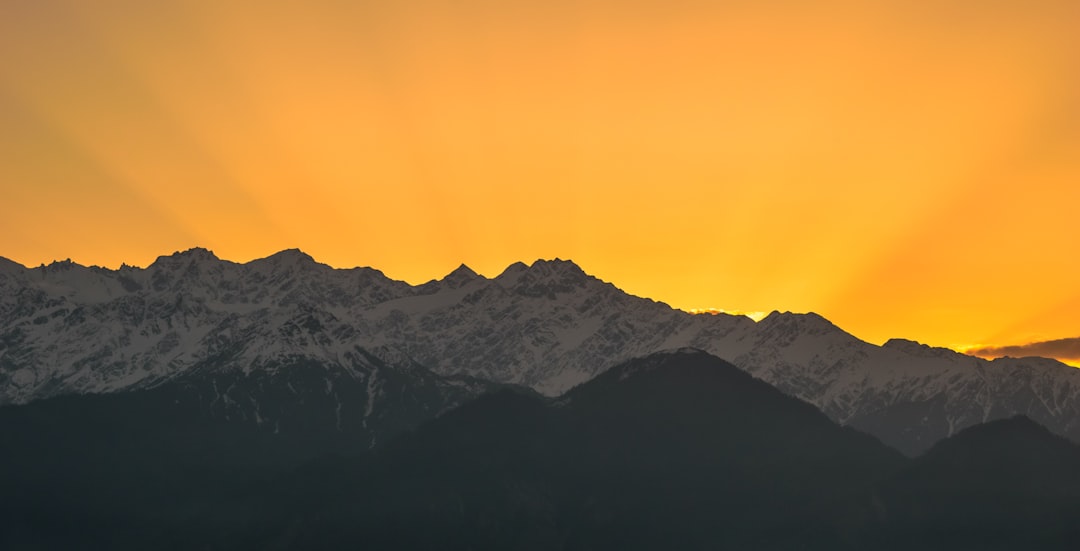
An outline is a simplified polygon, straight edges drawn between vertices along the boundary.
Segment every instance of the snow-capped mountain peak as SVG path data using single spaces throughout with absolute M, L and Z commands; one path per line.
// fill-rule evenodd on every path
M 157 385 L 196 370 L 253 373 L 303 361 L 324 365 L 349 365 L 345 358 L 358 346 L 421 365 L 444 377 L 465 377 L 526 386 L 554 396 L 623 361 L 662 350 L 692 347 L 718 356 L 786 392 L 816 405 L 834 419 L 866 430 L 907 451 L 917 451 L 969 424 L 1022 413 L 1060 432 L 1080 439 L 1080 371 L 1048 359 L 985 360 L 898 340 L 879 347 L 857 339 L 817 314 L 772 313 L 758 323 L 742 316 L 688 314 L 652 300 L 635 297 L 589 275 L 572 262 L 555 259 L 513 264 L 494 279 L 486 279 L 463 265 L 443 279 L 419 286 L 393 280 L 372 268 L 333 269 L 294 249 L 243 265 L 221 260 L 203 248 L 160 257 L 149 268 L 91 269 L 74 263 L 29 270 L 9 261 L 0 262 L 0 403 L 20 403 L 58 394 L 120 391 Z
M 456 289 L 473 282 L 486 279 L 466 265 L 462 264 L 439 281 L 444 285 L 452 289 Z
M 558 295 L 572 292 L 585 287 L 588 283 L 600 283 L 597 279 L 587 274 L 573 262 L 557 259 L 552 260 L 537 260 L 526 269 L 518 269 L 513 272 L 509 269 L 496 279 L 505 286 L 512 288 L 517 293 L 529 296 L 553 298 Z
M 808 333 L 823 334 L 842 331 L 829 320 L 814 312 L 803 313 L 781 312 L 774 310 L 763 318 L 757 323 L 764 328 L 783 328 L 802 333 Z
M 493 280 L 504 286 L 509 287 L 513 285 L 521 275 L 525 273 L 529 270 L 529 265 L 519 261 L 511 264 L 497 276 Z
M 159 256 L 150 267 L 173 267 L 181 265 L 189 265 L 194 263 L 205 264 L 219 262 L 220 260 L 213 252 L 205 248 L 199 247 L 195 247 L 184 251 L 177 251 L 170 255 Z
M 317 264 L 313 257 L 299 249 L 295 248 L 281 251 L 263 259 L 252 262 L 257 263 L 264 262 L 276 266 L 286 267 L 291 266 L 308 266 Z
M 534 274 L 538 277 L 546 277 L 563 280 L 564 279 L 581 279 L 590 277 L 573 261 L 556 258 L 551 260 L 539 259 L 534 262 L 529 268 L 528 272 Z
M 900 338 L 892 338 L 885 342 L 881 347 L 899 351 L 913 356 L 928 357 L 949 357 L 959 355 L 956 351 L 950 349 L 939 347 L 934 347 L 912 340 Z

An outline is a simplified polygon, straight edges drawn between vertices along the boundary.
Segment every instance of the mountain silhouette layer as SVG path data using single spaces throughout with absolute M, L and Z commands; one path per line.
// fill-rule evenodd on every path
M 282 379 L 276 373 L 293 365 L 317 365 L 329 373 L 342 374 L 369 391 L 366 403 L 387 398 L 357 359 L 367 355 L 406 371 L 416 366 L 449 382 L 465 380 L 524 386 L 553 397 L 623 361 L 662 350 L 693 346 L 716 355 L 789 394 L 814 404 L 833 420 L 868 432 L 911 456 L 970 425 L 1022 414 L 1073 440 L 1080 440 L 1080 371 L 1053 360 L 1030 358 L 988 361 L 899 339 L 878 346 L 863 342 L 815 314 L 772 313 L 757 323 L 743 316 L 689 314 L 655 301 L 635 297 L 593 277 L 572 262 L 560 260 L 517 263 L 490 280 L 463 265 L 444 278 L 416 286 L 392 280 L 373 268 L 333 269 L 294 249 L 244 264 L 221 260 L 203 248 L 161 257 L 147 268 L 104 269 L 63 262 L 29 269 L 10 262 L 0 262 L 0 403 L 19 404 L 59 395 L 111 393 L 153 388 L 196 374 L 203 377 Z M 238 414 L 271 430 L 280 419 L 243 397 L 232 402 Z M 345 412 L 347 423 L 363 423 L 364 408 Z M 323 386 L 345 381 L 328 374 Z
M 554 399 L 520 388 L 496 390 L 448 411 L 373 448 L 344 446 L 297 460 L 298 451 L 320 441 L 319 435 L 273 439 L 248 425 L 204 421 L 198 425 L 152 390 L 85 397 L 65 397 L 0 409 L 0 430 L 16 439 L 21 454 L 0 456 L 0 542 L 5 548 L 218 549 L 718 549 L 1073 549 L 1077 540 L 1080 456 L 1075 445 L 1022 416 L 977 426 L 938 443 L 924 455 L 911 460 L 868 435 L 834 423 L 813 406 L 785 394 L 717 357 L 683 348 L 624 362 Z M 338 433 L 344 443 L 354 435 Z

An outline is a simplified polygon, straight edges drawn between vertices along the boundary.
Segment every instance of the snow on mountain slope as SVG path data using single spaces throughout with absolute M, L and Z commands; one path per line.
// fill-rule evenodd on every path
M 98 393 L 150 387 L 174 379 L 195 368 L 227 372 L 281 369 L 280 358 L 305 358 L 348 369 L 347 356 L 362 347 L 391 362 L 422 365 L 443 376 L 469 376 L 490 381 L 525 385 L 554 396 L 625 360 L 661 350 L 691 347 L 711 352 L 787 392 L 817 405 L 833 419 L 868 431 L 911 454 L 971 424 L 1021 413 L 1080 441 L 1080 370 L 1046 359 L 1004 359 L 991 362 L 898 339 L 880 347 L 860 341 L 816 314 L 773 313 L 757 323 L 743 316 L 688 314 L 651 300 L 634 297 L 581 271 L 573 262 L 557 260 L 513 265 L 491 280 L 462 265 L 445 278 L 414 287 L 369 268 L 335 270 L 294 249 L 242 265 L 221 260 L 202 248 L 159 258 L 146 269 L 124 267 L 115 271 L 63 262 L 32 269 L 0 260 L 0 403 L 19 403 L 63 393 Z

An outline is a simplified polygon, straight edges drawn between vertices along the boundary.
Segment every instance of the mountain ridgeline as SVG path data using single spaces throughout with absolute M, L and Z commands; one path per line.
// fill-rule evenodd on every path
M 863 430 L 909 455 L 921 453 L 940 440 L 968 426 L 1022 414 L 1073 440 L 1080 440 L 1080 371 L 1050 359 L 1029 358 L 988 361 L 899 339 L 879 347 L 861 341 L 814 314 L 773 313 L 758 323 L 741 316 L 688 314 L 658 302 L 632 296 L 585 273 L 572 262 L 556 260 L 513 265 L 491 280 L 463 266 L 442 279 L 416 286 L 392 280 L 373 268 L 333 269 L 294 249 L 244 264 L 222 261 L 203 248 L 161 257 L 148 267 L 113 270 L 62 262 L 30 269 L 0 258 L 0 404 L 23 404 L 54 396 L 127 392 L 180 383 L 202 387 L 206 402 L 270 433 L 285 422 L 282 400 L 307 403 L 304 393 L 322 390 L 343 425 L 376 426 L 368 417 L 378 410 L 388 419 L 400 408 L 410 423 L 417 418 L 395 392 L 392 381 L 419 381 L 420 394 L 442 397 L 421 407 L 429 417 L 495 385 L 518 385 L 553 397 L 626 360 L 685 346 L 708 351 L 787 393 L 815 405 L 834 421 Z M 309 389 L 287 384 L 299 365 Z M 367 445 L 379 440 L 378 431 L 368 432 Z M 264 406 L 263 391 L 274 396 Z
M 920 458 L 910 459 L 871 436 L 836 424 L 813 407 L 700 350 L 685 349 L 658 353 L 619 364 L 558 397 L 549 398 L 516 386 L 494 390 L 368 449 L 362 439 L 349 449 L 352 433 L 272 433 L 183 406 L 184 394 L 165 385 L 148 390 L 55 398 L 0 409 L 0 432 L 16 444 L 0 457 L 0 545 L 6 549 L 446 549 L 450 550 L 741 549 L 1075 549 L 1080 540 L 1080 448 L 1026 418 L 1016 417 L 970 428 L 940 442 Z
M 621 291 L 564 260 L 514 264 L 490 280 L 463 266 L 442 279 L 412 287 L 368 268 L 335 270 L 294 249 L 244 264 L 223 261 L 202 248 L 160 258 L 149 267 L 112 270 L 61 262 L 32 269 L 0 260 L 0 549 L 417 549 L 489 550 L 706 549 L 1077 549 L 1080 544 L 1080 451 L 1071 440 L 1080 440 L 1080 371 L 1043 358 L 983 360 L 898 339 L 879 347 L 858 340 L 816 314 L 773 313 L 758 323 L 742 316 L 689 314 Z

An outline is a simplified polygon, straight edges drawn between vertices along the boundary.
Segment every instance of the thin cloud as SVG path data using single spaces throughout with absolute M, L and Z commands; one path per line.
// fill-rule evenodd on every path
M 1061 359 L 1080 360 L 1080 337 L 1028 343 L 1026 344 L 995 347 L 986 347 L 968 350 L 967 353 L 978 356 L 987 357 L 996 357 L 1009 356 L 1014 357 L 1037 356 Z

